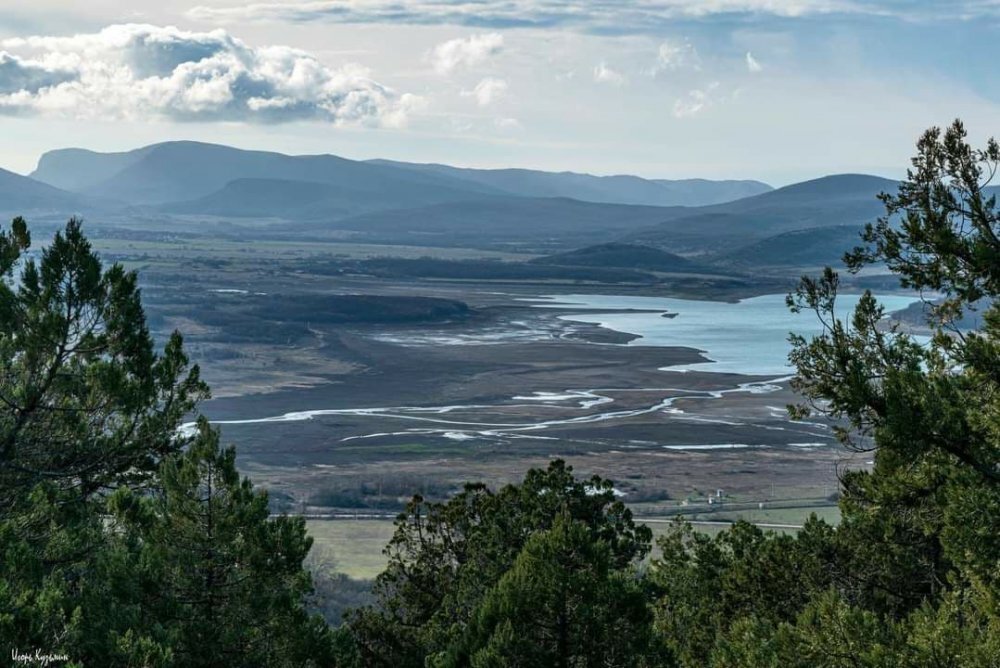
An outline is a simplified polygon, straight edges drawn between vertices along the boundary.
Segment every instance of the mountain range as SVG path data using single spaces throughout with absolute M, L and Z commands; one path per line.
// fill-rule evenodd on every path
M 525 169 L 479 169 L 459 168 L 438 164 L 416 164 L 374 159 L 375 164 L 389 165 L 423 173 L 444 175 L 478 184 L 519 196 L 543 198 L 569 198 L 587 202 L 663 206 L 699 206 L 735 200 L 771 190 L 769 185 L 754 180 L 726 180 L 684 179 L 680 180 L 646 179 L 629 175 L 598 176 L 569 172 L 552 173 Z
M 330 155 L 295 156 L 195 142 L 160 143 L 127 152 L 101 153 L 80 149 L 64 149 L 46 152 L 29 178 L 0 170 L 0 208 L 5 212 L 105 213 L 185 220 L 249 219 L 268 222 L 292 233 L 318 230 L 335 231 L 367 241 L 431 245 L 492 246 L 518 244 L 554 252 L 618 242 L 631 248 L 605 247 L 588 257 L 570 257 L 574 264 L 601 263 L 625 256 L 670 264 L 680 270 L 683 262 L 738 267 L 822 264 L 840 256 L 846 240 L 856 241 L 860 227 L 884 211 L 876 195 L 896 188 L 894 181 L 864 174 L 834 175 L 774 189 L 758 181 L 665 180 L 518 169 L 473 169 L 382 160 L 357 161 Z M 635 247 L 656 249 L 677 260 L 636 252 Z
M 895 191 L 898 182 L 870 175 L 844 174 L 830 176 L 794 184 L 762 194 L 718 205 L 670 210 L 661 224 L 627 235 L 630 242 L 654 246 L 685 254 L 708 255 L 717 260 L 750 260 L 753 265 L 766 258 L 768 264 L 801 264 L 783 256 L 790 248 L 810 258 L 820 257 L 831 260 L 822 250 L 831 246 L 828 235 L 804 234 L 800 232 L 839 227 L 838 237 L 845 233 L 853 238 L 852 245 L 857 242 L 857 234 L 866 222 L 873 221 L 884 212 L 884 206 L 878 198 L 879 193 Z M 835 260 L 846 249 L 837 243 Z
M 310 204 L 327 201 L 333 208 L 394 208 L 488 196 L 573 199 L 590 202 L 662 206 L 711 204 L 765 192 L 771 187 L 757 181 L 650 180 L 632 176 L 598 176 L 525 170 L 478 170 L 377 160 L 357 161 L 330 155 L 295 156 L 195 142 L 180 141 L 157 144 L 122 153 L 98 153 L 75 148 L 45 152 L 31 178 L 68 191 L 129 203 L 195 210 L 201 206 L 218 209 L 232 202 L 246 193 L 247 188 L 271 184 L 272 194 L 283 186 L 291 189 L 293 203 L 301 193 L 301 184 L 326 185 L 328 189 L 311 188 Z
M 66 191 L 43 182 L 5 170 L 0 169 L 0 207 L 13 215 L 32 212 L 61 212 L 69 214 L 88 207 L 90 203 L 87 198 L 76 193 Z

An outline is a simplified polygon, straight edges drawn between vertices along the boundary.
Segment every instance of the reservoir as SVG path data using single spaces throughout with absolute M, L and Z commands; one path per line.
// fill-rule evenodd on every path
M 695 371 L 780 376 L 791 375 L 794 371 L 786 359 L 790 348 L 787 335 L 792 332 L 808 336 L 819 334 L 823 328 L 813 311 L 794 314 L 786 307 L 784 294 L 773 294 L 744 299 L 737 303 L 673 298 L 573 294 L 544 296 L 534 300 L 537 307 L 586 309 L 601 312 L 563 315 L 562 319 L 573 322 L 589 323 L 641 337 L 627 345 L 652 346 L 678 346 L 699 349 L 712 361 L 663 367 L 672 371 Z M 900 310 L 919 299 L 911 295 L 887 295 L 878 299 L 888 313 Z M 838 297 L 838 318 L 848 318 L 862 295 L 843 294 Z M 663 314 L 676 314 L 668 318 Z

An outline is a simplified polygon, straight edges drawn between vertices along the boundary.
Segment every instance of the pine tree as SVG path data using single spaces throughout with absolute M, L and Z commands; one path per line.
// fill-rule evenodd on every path
M 195 440 L 183 454 L 171 456 L 161 464 L 157 485 L 142 496 L 124 487 L 111 498 L 111 506 L 124 540 L 140 547 L 131 559 L 140 567 L 122 572 L 127 578 L 141 577 L 139 605 L 144 615 L 156 622 L 161 638 L 168 644 L 174 666 L 314 666 L 331 664 L 329 632 L 321 618 L 306 613 L 303 600 L 311 591 L 311 581 L 302 564 L 312 544 L 302 518 L 270 518 L 266 493 L 255 491 L 249 479 L 241 479 L 235 467 L 235 450 L 219 448 L 218 435 L 202 418 Z
M 161 354 L 157 354 L 145 323 L 136 277 L 117 264 L 105 270 L 73 218 L 37 259 L 26 255 L 31 241 L 25 220 L 16 218 L 7 232 L 0 232 L 0 564 L 0 635 L 24 647 L 43 647 L 72 656 L 90 639 L 88 632 L 102 617 L 98 609 L 86 610 L 82 602 L 95 577 L 94 567 L 105 544 L 105 503 L 108 493 L 120 486 L 140 488 L 151 480 L 160 461 L 185 445 L 176 432 L 181 420 L 207 392 L 196 367 L 189 367 L 178 333 L 170 338 Z
M 233 449 L 219 450 L 217 434 L 201 419 L 196 435 L 179 430 L 182 421 L 209 392 L 183 353 L 181 337 L 175 332 L 158 355 L 145 322 L 136 275 L 115 264 L 105 270 L 74 218 L 37 259 L 26 256 L 31 241 L 25 222 L 19 218 L 0 237 L 0 639 L 15 649 L 39 648 L 71 657 L 68 666 L 332 666 L 330 633 L 322 621 L 305 613 L 304 600 L 312 586 L 302 564 L 311 544 L 302 519 L 269 518 L 267 499 L 237 474 Z
M 633 668 L 670 665 L 666 653 L 656 646 L 652 631 L 652 616 L 642 587 L 633 570 L 615 568 L 611 548 L 602 540 L 596 539 L 587 526 L 564 513 L 559 515 L 551 529 L 533 535 L 518 555 L 510 569 L 486 595 L 474 614 L 466 634 L 447 651 L 429 661 L 430 665 L 442 668 L 499 668 L 505 666 L 550 666 L 554 668 Z
M 480 484 L 467 485 L 464 491 L 441 504 L 427 503 L 417 496 L 397 520 L 397 530 L 386 551 L 390 563 L 375 582 L 377 606 L 357 611 L 348 623 L 364 665 L 422 668 L 427 657 L 445 652 L 461 637 L 483 598 L 509 570 L 528 540 L 537 533 L 551 529 L 562 512 L 581 523 L 593 541 L 602 541 L 608 549 L 612 569 L 624 569 L 647 555 L 652 537 L 649 528 L 635 523 L 627 507 L 614 497 L 612 482 L 596 477 L 579 481 L 565 463 L 556 459 L 547 469 L 531 469 L 521 484 L 507 485 L 494 492 Z
M 823 323 L 824 333 L 811 339 L 793 335 L 794 386 L 804 398 L 792 411 L 793 416 L 822 415 L 831 419 L 844 446 L 867 453 L 875 462 L 871 470 L 848 470 L 841 477 L 841 522 L 835 529 L 813 519 L 795 538 L 761 535 L 746 541 L 747 528 L 738 526 L 715 539 L 671 536 L 661 542 L 663 557 L 654 565 L 653 580 L 663 593 L 657 607 L 658 626 L 684 666 L 987 666 L 996 664 L 997 631 L 1000 627 L 1000 510 L 1000 211 L 991 181 L 1000 166 L 1000 145 L 991 139 L 981 151 L 968 145 L 964 127 L 957 121 L 944 131 L 933 127 L 919 141 L 912 168 L 896 193 L 882 195 L 887 214 L 864 230 L 862 244 L 844 258 L 851 272 L 879 262 L 898 275 L 902 286 L 935 295 L 927 307 L 933 337 L 926 343 L 894 330 L 872 293 L 865 293 L 849 320 L 839 320 L 834 312 L 841 278 L 831 269 L 804 279 L 788 301 L 793 310 L 813 310 Z M 972 310 L 983 316 L 976 332 L 960 329 L 957 321 Z
M 136 275 L 116 264 L 105 270 L 82 232 L 80 221 L 73 218 L 42 252 L 40 260 L 23 256 L 31 243 L 25 220 L 16 218 L 7 233 L 0 233 L 0 338 L 0 511 L 5 517 L 24 511 L 32 490 L 41 485 L 71 501 L 85 502 L 119 485 L 139 485 L 155 471 L 159 459 L 178 450 L 183 444 L 175 429 L 198 400 L 207 396 L 207 387 L 200 381 L 197 367 L 189 368 L 180 335 L 174 332 L 160 355 L 156 354 L 141 305 Z

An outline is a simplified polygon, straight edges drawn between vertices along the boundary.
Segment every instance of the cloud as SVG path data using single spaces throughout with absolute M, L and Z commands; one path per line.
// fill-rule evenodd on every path
M 508 85 L 505 80 L 496 78 L 485 78 L 478 83 L 472 91 L 462 91 L 461 95 L 467 97 L 475 97 L 478 105 L 482 107 L 487 106 L 504 95 L 508 89 Z
M 189 32 L 172 27 L 126 24 L 108 26 L 99 32 L 65 37 L 42 36 L 7 39 L 0 46 L 0 113 L 12 115 L 49 115 L 91 119 L 159 117 L 185 121 L 234 121 L 273 123 L 301 120 L 317 120 L 340 124 L 401 125 L 420 100 L 413 95 L 400 95 L 370 79 L 368 71 L 356 64 L 332 69 L 305 52 L 285 46 L 252 47 L 221 30 Z
M 507 117 L 503 118 L 499 118 L 495 119 L 494 124 L 497 129 L 510 132 L 513 131 L 519 131 L 523 129 L 522 123 L 515 118 L 510 118 Z
M 699 70 L 701 66 L 701 58 L 696 48 L 689 41 L 667 40 L 659 45 L 656 64 L 648 70 L 649 75 L 654 77 L 665 71 L 673 71 L 685 69 Z
M 762 71 L 763 69 L 762 65 L 753 57 L 752 53 L 748 51 L 745 56 L 746 60 L 747 67 L 749 72 L 753 73 L 757 73 Z
M 684 96 L 675 101 L 673 112 L 676 118 L 686 118 L 695 116 L 714 105 L 715 104 L 714 93 L 719 87 L 719 82 L 711 82 L 706 87 L 699 89 L 692 89 Z
M 717 16 L 728 18 L 752 18 L 762 16 L 793 18 L 829 14 L 859 14 L 908 17 L 928 9 L 920 0 L 634 0 L 611 2 L 607 0 L 507 0 L 503 2 L 484 2 L 480 0 L 264 0 L 236 6 L 198 5 L 187 12 L 187 18 L 210 23 L 254 21 L 277 22 L 386 23 L 420 25 L 456 25 L 481 28 L 564 28 L 586 32 L 620 34 L 656 32 L 671 28 L 677 20 L 702 20 Z M 977 7 L 983 0 L 965 0 L 961 6 Z
M 55 64 L 45 65 L 41 63 L 23 60 L 6 52 L 0 52 L 0 94 L 9 94 L 24 91 L 30 93 L 34 93 L 43 88 L 55 86 L 73 79 L 75 75 L 71 70 L 59 67 Z
M 429 58 L 436 72 L 443 75 L 448 74 L 460 67 L 472 67 L 480 64 L 501 52 L 504 44 L 504 37 L 498 33 L 484 33 L 462 38 L 453 39 L 437 45 L 430 53 Z
M 595 82 L 601 83 L 605 83 L 618 86 L 622 85 L 627 81 L 624 75 L 610 67 L 606 63 L 601 62 L 594 68 L 593 77 Z

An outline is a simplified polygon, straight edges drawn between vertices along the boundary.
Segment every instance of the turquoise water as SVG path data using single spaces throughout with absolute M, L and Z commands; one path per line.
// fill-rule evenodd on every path
M 690 347 L 701 350 L 711 362 L 663 367 L 675 371 L 703 371 L 761 375 L 790 375 L 793 371 L 786 358 L 790 349 L 787 339 L 790 332 L 807 335 L 820 333 L 822 327 L 813 312 L 794 314 L 785 306 L 785 294 L 772 294 L 747 299 L 734 303 L 666 298 L 577 294 L 546 296 L 539 307 L 575 307 L 604 310 L 608 312 L 560 316 L 567 321 L 599 324 L 605 328 L 641 336 L 629 345 Z M 918 300 L 914 296 L 888 295 L 879 299 L 889 313 L 901 309 Z M 838 299 L 838 315 L 843 318 L 851 313 L 861 295 L 840 295 Z M 654 313 L 625 313 L 621 309 L 656 309 Z M 677 313 L 675 318 L 662 317 L 662 312 Z

